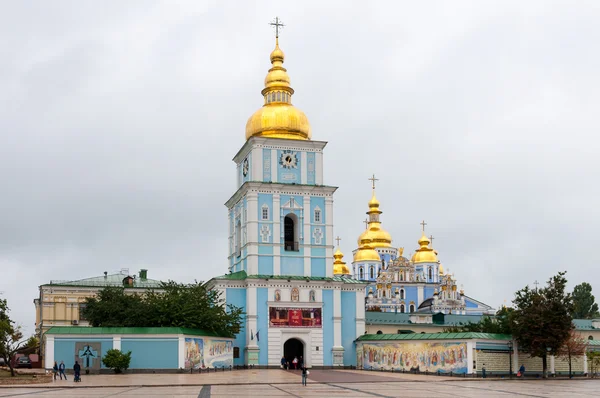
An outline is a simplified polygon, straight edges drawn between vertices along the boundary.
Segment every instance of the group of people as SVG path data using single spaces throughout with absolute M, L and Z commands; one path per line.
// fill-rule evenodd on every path
M 53 369 L 54 380 L 56 380 L 58 375 L 62 381 L 64 375 L 64 379 L 67 380 L 67 377 L 65 371 L 66 367 L 63 360 L 62 362 L 61 360 L 60 366 L 55 360 L 54 364 Z M 74 375 L 74 381 L 76 382 L 80 382 L 81 380 L 80 374 L 81 370 L 81 367 L 77 360 L 75 363 L 73 367 Z
M 302 385 L 307 386 L 307 377 L 309 372 L 304 363 L 302 356 L 298 357 L 294 357 L 293 361 L 289 361 L 283 356 L 281 360 L 281 368 L 286 370 L 291 369 L 295 370 L 300 369 L 302 373 Z

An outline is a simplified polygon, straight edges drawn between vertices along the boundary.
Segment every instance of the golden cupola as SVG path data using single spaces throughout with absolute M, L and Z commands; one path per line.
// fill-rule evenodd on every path
M 412 257 L 411 261 L 414 263 L 433 263 L 438 262 L 437 256 L 433 249 L 429 247 L 431 241 L 427 237 L 423 231 L 422 237 L 418 241 L 420 248 L 416 250 Z
M 392 239 L 389 233 L 381 227 L 380 216 L 382 212 L 379 208 L 380 204 L 375 195 L 375 190 L 373 190 L 372 197 L 368 204 L 369 210 L 366 214 L 369 216 L 367 229 L 359 236 L 359 246 L 364 242 L 368 242 L 372 248 L 391 248 Z
M 333 256 L 334 258 L 334 264 L 333 262 L 334 268 L 334 275 L 350 275 L 350 272 L 349 268 L 343 260 L 343 254 L 339 248 L 338 248 L 334 254 Z
M 363 242 L 354 255 L 353 262 L 369 261 L 380 262 L 381 260 L 379 255 L 377 251 L 371 246 L 369 242 Z
M 256 136 L 300 140 L 309 140 L 311 136 L 311 128 L 308 119 L 304 113 L 292 105 L 291 100 L 294 91 L 290 85 L 290 80 L 287 70 L 283 67 L 284 53 L 279 47 L 276 37 L 276 46 L 270 56 L 272 66 L 269 70 L 264 82 L 265 86 L 261 92 L 264 98 L 264 105 L 249 118 L 246 125 L 246 139 Z

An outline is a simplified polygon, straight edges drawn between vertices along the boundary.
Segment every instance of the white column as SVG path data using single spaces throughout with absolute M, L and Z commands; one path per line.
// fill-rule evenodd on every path
M 278 182 L 278 165 L 277 150 L 272 148 L 271 153 L 271 180 L 273 183 Z
M 313 215 L 311 211 L 310 204 L 310 195 L 303 196 L 304 222 L 303 228 L 304 230 L 304 254 L 304 276 L 311 276 L 311 244 L 312 240 L 311 227 L 311 222 Z M 305 155 L 305 152 L 302 153 Z
M 584 374 L 587 374 L 588 372 L 588 362 L 587 355 L 585 354 L 583 354 L 583 370 Z
M 280 214 L 281 211 L 280 206 L 280 195 L 277 193 L 273 193 L 273 203 L 272 216 L 273 222 L 272 226 L 273 230 L 272 232 L 273 246 L 273 275 L 280 275 L 281 271 L 280 258 L 281 242 L 280 237 L 281 229 L 280 231 L 281 226 L 280 221 L 281 221 Z M 274 169 L 270 172 L 272 173 L 276 172 L 276 169 Z
M 333 344 L 334 348 L 342 348 L 342 339 L 341 332 L 342 327 L 341 322 L 342 318 L 341 299 L 341 289 L 333 289 L 333 324 L 334 340 Z M 350 314 L 347 315 L 350 316 Z
M 113 349 L 121 350 L 121 336 L 114 336 L 113 339 Z
M 516 374 L 518 372 L 519 366 L 519 351 L 518 347 L 517 342 L 513 340 L 513 372 Z
M 550 358 L 550 365 L 548 370 L 549 372 L 549 374 L 555 374 L 555 356 L 551 355 Z
M 325 200 L 326 223 L 325 227 L 326 247 L 326 277 L 332 277 L 333 275 L 333 243 L 334 239 L 333 234 L 333 197 L 326 197 Z
M 467 374 L 472 374 L 476 372 L 476 368 L 474 366 L 474 352 L 475 346 L 474 342 L 470 341 L 467 341 Z
M 307 160 L 307 153 L 303 150 L 300 154 L 301 175 L 301 184 L 307 184 L 307 167 L 308 169 Z
M 257 294 L 256 287 L 252 287 L 248 286 L 246 290 L 247 294 L 246 301 L 246 307 L 247 315 L 246 313 L 247 325 L 246 333 L 247 341 L 247 347 L 256 347 L 257 349 L 257 344 L 256 340 L 251 340 L 251 335 L 254 334 L 255 336 L 257 329 Z M 267 334 L 266 330 L 264 334 Z
M 181 334 L 178 339 L 178 368 L 182 369 L 185 368 L 185 337 Z
M 262 148 L 258 147 L 254 147 L 252 151 L 252 155 L 251 176 L 250 180 L 257 181 L 263 181 L 263 153 Z
M 316 185 L 323 185 L 323 153 L 321 152 L 316 152 L 315 155 L 315 181 Z
M 45 356 L 44 362 L 45 360 L 45 368 L 50 369 L 53 365 L 55 360 L 54 355 L 55 341 L 53 336 L 46 336 L 45 353 L 44 358 Z
M 359 288 L 359 291 L 356 292 L 356 336 L 357 338 L 364 334 L 366 330 L 365 317 L 365 294 L 363 290 Z
M 258 240 L 258 194 L 255 192 L 249 192 L 246 199 L 247 205 L 246 235 L 247 251 L 248 256 L 247 259 L 247 271 L 249 275 L 258 274 L 258 248 L 257 244 Z
M 418 302 L 417 302 L 415 307 L 415 311 L 424 300 L 424 289 L 423 285 L 419 285 L 418 288 Z

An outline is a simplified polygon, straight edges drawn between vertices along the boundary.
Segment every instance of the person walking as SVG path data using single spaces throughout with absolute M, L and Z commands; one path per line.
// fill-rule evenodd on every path
M 298 358 L 296 357 L 295 356 L 292 362 L 293 365 L 295 370 L 298 368 Z
M 54 365 L 52 369 L 53 369 L 53 376 L 54 380 L 56 380 L 59 368 L 57 363 L 55 360 Z
M 281 369 L 283 369 L 287 370 L 287 361 L 285 357 L 283 356 L 281 359 Z
M 306 367 L 304 366 L 301 367 L 302 375 L 302 385 L 305 386 L 307 385 L 307 377 L 309 373 Z
M 64 375 L 64 379 L 67 380 L 67 378 L 65 372 L 65 365 L 63 361 L 61 361 L 61 364 L 59 366 L 59 374 L 61 381 Z
M 81 380 L 80 375 L 81 367 L 77 360 L 76 360 L 73 368 L 74 372 L 74 382 L 80 382 Z
M 525 368 L 523 363 L 519 369 L 517 376 L 519 377 L 523 377 L 525 372 Z

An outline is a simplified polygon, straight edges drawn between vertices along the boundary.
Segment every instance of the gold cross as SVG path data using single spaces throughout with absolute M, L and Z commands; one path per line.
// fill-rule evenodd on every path
M 339 236 L 335 239 L 337 242 L 337 246 L 339 247 L 341 239 Z
M 427 224 L 424 220 L 419 224 L 422 226 L 422 230 L 423 232 L 425 231 L 425 227 Z
M 372 187 L 373 191 L 375 189 L 375 185 L 376 181 L 378 181 L 380 180 L 375 177 L 375 174 L 373 174 L 373 176 L 367 180 L 373 181 L 372 182 Z
M 433 243 L 434 238 L 431 234 L 429 238 L 430 239 L 431 245 L 432 247 Z
M 268 24 L 274 27 L 275 27 L 276 37 L 277 38 L 278 38 L 280 29 L 283 29 L 284 25 L 285 26 L 278 17 L 276 17 L 273 22 L 272 22 Z

